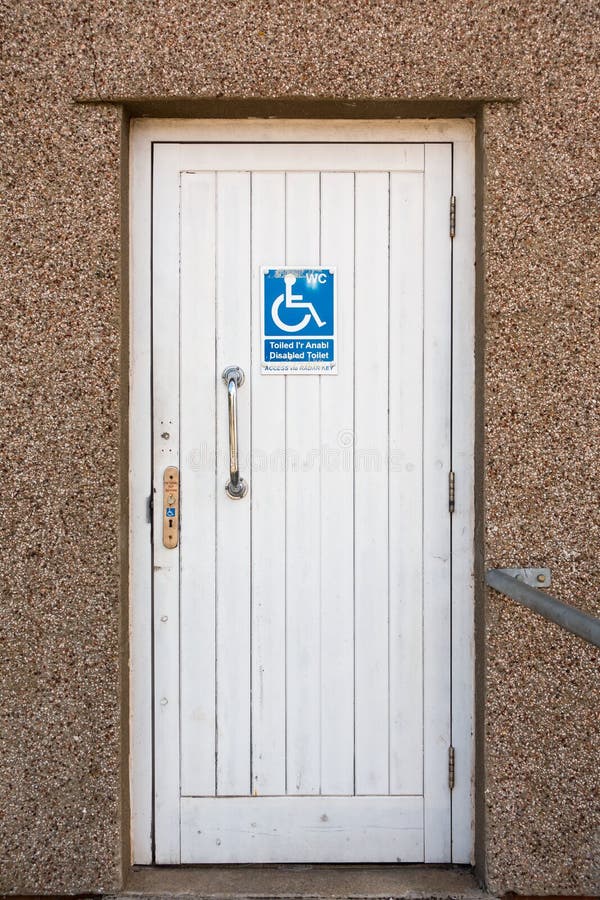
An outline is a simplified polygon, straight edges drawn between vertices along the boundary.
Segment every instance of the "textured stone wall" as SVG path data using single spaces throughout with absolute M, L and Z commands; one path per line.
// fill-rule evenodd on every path
M 4 360 L 1 466 L 6 505 L 3 523 L 0 707 L 0 891 L 59 893 L 117 889 L 122 873 L 120 675 L 121 620 L 119 474 L 120 458 L 120 108 L 76 104 L 74 98 L 307 98 L 329 100 L 467 100 L 515 98 L 516 104 L 486 103 L 481 119 L 483 131 L 484 396 L 485 557 L 488 565 L 550 564 L 557 596 L 600 614 L 596 589 L 600 531 L 598 511 L 598 218 L 597 149 L 600 109 L 594 83 L 600 25 L 595 1 L 548 2 L 544 0 L 455 0 L 450 5 L 428 0 L 272 0 L 129 0 L 5 2 L 0 5 L 5 41 L 1 82 L 4 230 L 0 279 Z M 600 856 L 598 653 L 499 596 L 485 598 L 485 861 L 490 888 L 528 893 L 597 893 Z

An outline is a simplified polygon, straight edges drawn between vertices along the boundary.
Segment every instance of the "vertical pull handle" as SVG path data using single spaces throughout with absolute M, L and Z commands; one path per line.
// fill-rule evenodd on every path
M 230 478 L 225 487 L 226 492 L 231 499 L 241 499 L 246 495 L 248 487 L 245 481 L 241 478 L 239 472 L 238 449 L 237 412 L 237 390 L 244 382 L 244 374 L 242 369 L 236 366 L 226 367 L 222 374 L 222 378 L 227 388 L 229 428 L 230 472 Z

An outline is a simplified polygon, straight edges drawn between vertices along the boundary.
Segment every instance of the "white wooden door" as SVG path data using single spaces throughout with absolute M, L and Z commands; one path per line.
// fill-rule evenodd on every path
M 260 142 L 164 143 L 154 146 L 152 267 L 153 337 L 155 860 L 159 863 L 451 861 L 451 795 L 447 773 L 451 733 L 451 518 L 447 501 L 451 454 L 452 242 L 449 227 L 452 168 L 452 143 Z M 333 267 L 337 273 L 337 375 L 261 374 L 261 271 L 264 266 Z M 239 462 L 250 491 L 242 500 L 228 497 L 229 449 L 227 390 L 220 375 L 232 364 L 244 369 L 245 381 L 238 391 Z M 177 548 L 164 547 L 162 485 L 167 465 L 180 471 L 180 530 Z

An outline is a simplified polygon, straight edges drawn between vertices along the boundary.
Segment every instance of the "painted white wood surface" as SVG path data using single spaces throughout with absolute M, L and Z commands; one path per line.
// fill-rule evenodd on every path
M 450 347 L 451 297 L 451 242 L 449 237 L 448 216 L 451 178 L 451 147 L 447 145 L 427 145 L 425 149 L 424 193 L 424 318 L 423 465 L 423 665 L 425 862 L 443 862 L 451 859 L 451 796 L 448 787 L 448 750 L 451 738 L 450 705 L 442 699 L 450 697 L 450 516 L 448 512 L 448 475 L 450 468 L 450 396 L 451 388 Z
M 473 840 L 474 828 L 474 671 L 475 665 L 474 628 L 474 572 L 475 482 L 473 442 L 475 431 L 475 258 L 475 182 L 474 127 L 453 142 L 453 192 L 456 196 L 457 218 L 456 236 L 453 241 L 453 389 L 452 413 L 453 433 L 453 468 L 456 474 L 456 506 L 452 521 L 452 740 L 455 749 L 455 785 L 452 795 L 452 860 L 460 864 L 474 864 Z
M 250 355 L 251 290 L 250 277 L 250 174 L 218 172 L 217 176 L 216 317 L 217 444 L 216 527 L 217 584 L 216 643 L 217 666 L 216 717 L 217 739 L 217 795 L 246 795 L 250 790 L 250 500 L 230 500 L 224 489 L 229 479 L 229 423 L 226 386 L 222 379 L 222 370 L 231 365 L 241 366 L 247 379 L 238 390 L 238 436 L 240 452 L 240 469 L 252 492 L 252 477 L 249 471 L 251 374 Z M 204 363 L 198 357 L 197 367 Z
M 216 490 L 214 444 L 216 413 L 216 390 L 215 327 L 216 234 L 215 229 L 216 176 L 212 173 L 182 175 L 181 187 L 181 408 L 187 412 L 181 419 L 181 562 L 180 585 L 181 633 L 181 670 L 187 674 L 181 681 L 181 789 L 183 794 L 213 795 L 216 786 L 215 757 L 216 743 L 215 712 L 216 546 L 215 519 Z M 206 360 L 203 366 L 196 365 L 199 358 Z
M 179 466 L 179 307 L 179 241 L 180 173 L 179 146 L 163 148 L 162 160 L 156 162 L 158 175 L 154 185 L 154 201 L 161 214 L 154 217 L 153 238 L 153 422 L 152 428 L 154 513 L 153 518 L 154 624 L 154 785 L 155 842 L 157 863 L 174 864 L 180 861 L 179 811 L 180 775 L 179 754 L 180 724 L 179 605 L 179 572 L 180 548 L 166 549 L 162 544 L 163 477 L 166 466 Z M 180 484 L 180 498 L 184 488 Z
M 314 140 L 329 142 L 392 141 L 452 141 L 454 148 L 454 191 L 457 196 L 458 227 L 454 245 L 454 376 L 464 385 L 454 393 L 454 468 L 457 474 L 457 507 L 453 522 L 454 542 L 453 591 L 453 742 L 457 750 L 456 785 L 453 795 L 453 853 L 456 862 L 468 862 L 472 856 L 473 704 L 473 576 L 473 429 L 474 407 L 473 357 L 474 307 L 474 213 L 474 124 L 470 120 L 308 121 L 284 120 L 247 121 L 235 120 L 133 120 L 131 145 L 130 388 L 130 674 L 131 744 L 130 767 L 132 863 L 146 864 L 152 860 L 152 758 L 148 751 L 151 735 L 151 622 L 149 601 L 150 557 L 149 526 L 146 515 L 151 456 L 148 435 L 151 423 L 149 378 L 151 336 L 149 306 L 151 262 L 150 241 L 151 226 L 150 181 L 154 141 L 249 141 Z M 186 167 L 194 164 L 186 150 Z
M 285 795 L 286 787 L 286 515 L 284 498 L 286 482 L 285 447 L 282 443 L 282 432 L 285 426 L 286 378 L 264 378 L 260 373 L 261 295 L 260 272 L 262 266 L 276 259 L 285 259 L 285 214 L 286 186 L 284 173 L 257 173 L 252 176 L 252 294 L 253 317 L 252 346 L 252 558 L 262 562 L 252 568 L 252 793 L 258 795 Z
M 390 183 L 390 202 L 389 447 L 389 541 L 390 615 L 389 638 L 390 683 L 390 793 L 395 794 L 421 794 L 423 790 L 423 703 L 414 701 L 423 695 L 423 498 L 423 174 L 392 173 Z
M 285 722 L 289 709 L 285 710 L 285 682 L 289 679 L 289 649 L 281 644 L 289 608 L 286 608 L 286 597 L 281 598 L 281 576 L 287 577 L 289 589 L 289 573 L 285 576 L 281 548 L 290 547 L 288 529 L 290 524 L 289 499 L 284 494 L 290 471 L 286 473 L 283 466 L 264 461 L 271 454 L 280 459 L 285 447 L 286 430 L 279 433 L 275 423 L 284 421 L 290 412 L 286 410 L 286 392 L 289 402 L 289 385 L 295 379 L 254 377 L 255 385 L 250 387 L 250 375 L 252 366 L 257 374 L 258 266 L 279 261 L 286 245 L 282 246 L 282 226 L 288 242 L 287 262 L 310 264 L 312 259 L 289 257 L 297 240 L 299 245 L 304 241 L 308 251 L 314 242 L 317 264 L 336 265 L 340 287 L 345 278 L 347 289 L 352 290 L 354 264 L 349 257 L 358 220 L 354 222 L 354 204 L 383 202 L 376 189 L 374 193 L 366 190 L 361 193 L 360 184 L 384 180 L 391 190 L 385 187 L 386 223 L 382 231 L 387 230 L 392 247 L 399 247 L 397 256 L 394 250 L 390 259 L 385 259 L 385 303 L 383 306 L 386 322 L 384 345 L 385 378 L 384 434 L 383 439 L 383 472 L 362 472 L 376 484 L 378 478 L 385 483 L 384 515 L 386 517 L 385 554 L 383 575 L 377 568 L 375 584 L 386 581 L 383 601 L 379 590 L 369 596 L 374 600 L 377 614 L 366 622 L 366 628 L 386 633 L 383 640 L 379 633 L 380 645 L 385 648 L 385 659 L 382 666 L 378 659 L 374 670 L 384 670 L 386 679 L 394 679 L 388 700 L 386 683 L 386 702 L 378 706 L 379 697 L 375 697 L 374 708 L 378 710 L 377 735 L 381 735 L 381 721 L 385 721 L 390 740 L 386 735 L 383 754 L 376 740 L 370 735 L 375 754 L 386 757 L 383 769 L 379 763 L 358 768 L 357 793 L 363 770 L 372 792 L 378 784 L 383 795 L 389 791 L 399 793 L 422 793 L 419 785 L 419 760 L 422 758 L 422 744 L 416 755 L 419 759 L 406 769 L 402 754 L 408 760 L 412 758 L 407 748 L 410 733 L 418 741 L 423 715 L 421 708 L 407 721 L 417 704 L 407 704 L 405 696 L 417 689 L 421 676 L 418 665 L 409 667 L 407 658 L 402 656 L 402 641 L 418 625 L 418 613 L 402 599 L 402 591 L 410 592 L 410 584 L 404 584 L 403 579 L 410 578 L 409 569 L 402 565 L 403 554 L 412 555 L 414 549 L 414 532 L 398 549 L 391 541 L 395 529 L 402 537 L 402 510 L 398 499 L 406 488 L 417 497 L 419 468 L 417 474 L 405 480 L 405 488 L 395 479 L 394 458 L 396 449 L 409 455 L 419 451 L 419 413 L 407 410 L 399 417 L 402 404 L 402 380 L 412 380 L 417 394 L 419 391 L 419 367 L 415 361 L 419 358 L 419 341 L 413 342 L 409 335 L 419 330 L 420 299 L 416 306 L 411 303 L 406 319 L 397 319 L 400 308 L 394 305 L 394 284 L 399 281 L 404 304 L 423 288 L 419 286 L 419 246 L 414 233 L 419 232 L 419 216 L 423 214 L 422 195 L 419 193 L 423 176 L 418 172 L 423 168 L 423 147 L 410 147 L 410 159 L 400 157 L 400 164 L 390 173 L 365 174 L 375 164 L 370 158 L 365 158 L 365 147 L 352 147 L 360 155 L 362 173 L 338 171 L 319 174 L 296 174 L 314 165 L 313 151 L 318 156 L 321 147 L 309 148 L 307 161 L 307 147 L 296 148 L 296 158 L 289 152 L 295 171 L 288 174 L 286 193 L 285 176 L 279 172 L 266 172 L 272 157 L 261 157 L 260 148 L 248 158 L 248 148 L 238 147 L 239 155 L 226 162 L 238 169 L 255 168 L 261 170 L 252 176 L 238 171 L 237 173 L 219 172 L 218 176 L 183 175 L 183 185 L 187 179 L 218 178 L 231 185 L 232 197 L 228 207 L 235 208 L 236 216 L 221 222 L 221 232 L 226 239 L 233 233 L 243 245 L 245 236 L 239 232 L 245 221 L 250 228 L 250 211 L 252 212 L 252 241 L 248 232 L 246 246 L 236 245 L 236 258 L 239 260 L 241 253 L 245 265 L 237 268 L 246 270 L 246 282 L 234 280 L 240 276 L 231 274 L 236 295 L 247 296 L 246 345 L 230 343 L 241 358 L 228 360 L 227 363 L 243 364 L 248 380 L 240 391 L 240 430 L 243 431 L 243 420 L 246 415 L 246 449 L 249 450 L 251 439 L 254 466 L 252 472 L 241 473 L 251 481 L 251 496 L 246 501 L 227 501 L 232 508 L 247 505 L 247 538 L 242 538 L 242 561 L 236 572 L 224 571 L 223 576 L 238 584 L 245 600 L 233 606 L 225 606 L 225 615 L 235 612 L 236 646 L 242 647 L 234 670 L 233 664 L 224 663 L 223 681 L 229 691 L 225 707 L 234 710 L 234 722 L 239 740 L 223 747 L 223 790 L 218 792 L 225 795 L 245 783 L 238 793 L 249 793 L 252 779 L 252 791 L 259 795 L 255 802 L 265 801 L 263 793 L 282 794 L 282 776 L 290 773 L 289 745 L 286 758 L 286 736 L 289 744 L 290 722 Z M 330 379 L 304 378 L 295 382 L 314 383 L 318 410 L 315 416 L 312 403 L 297 395 L 292 387 L 293 407 L 307 412 L 302 416 L 305 427 L 300 429 L 295 422 L 291 426 L 288 417 L 287 434 L 296 437 L 296 427 L 299 447 L 304 449 L 296 452 L 297 483 L 307 486 L 307 491 L 296 491 L 295 506 L 301 512 L 293 518 L 294 526 L 306 508 L 306 496 L 314 498 L 320 514 L 319 528 L 310 535 L 300 534 L 300 541 L 307 547 L 317 545 L 318 564 L 315 575 L 311 570 L 306 577 L 314 579 L 315 591 L 311 592 L 308 605 L 293 607 L 292 617 L 299 614 L 300 621 L 315 623 L 318 646 L 315 653 L 315 642 L 304 642 L 310 659 L 317 660 L 314 667 L 311 663 L 306 670 L 309 678 L 308 695 L 314 697 L 314 703 L 306 704 L 306 693 L 303 696 L 306 725 L 300 720 L 291 723 L 291 732 L 295 734 L 292 751 L 292 770 L 306 780 L 301 790 L 304 793 L 352 793 L 352 784 L 348 781 L 351 766 L 355 765 L 354 759 L 350 759 L 347 736 L 352 716 L 357 715 L 342 687 L 353 676 L 354 660 L 349 652 L 349 634 L 354 630 L 346 615 L 340 628 L 334 628 L 337 616 L 348 610 L 348 592 L 352 589 L 348 581 L 349 555 L 357 551 L 350 544 L 353 517 L 347 504 L 351 495 L 345 489 L 353 469 L 328 473 L 324 449 L 334 441 L 347 440 L 349 434 L 357 442 L 360 431 L 352 418 L 356 397 L 354 394 L 353 377 L 344 382 L 344 366 L 349 362 L 351 373 L 356 340 L 361 349 L 373 323 L 365 322 L 365 334 L 359 311 L 356 325 L 360 325 L 355 335 L 352 326 L 354 317 L 344 316 L 346 309 L 340 306 L 340 334 L 343 332 L 340 375 Z M 204 796 L 215 791 L 208 789 L 206 772 L 198 775 L 194 783 L 193 739 L 190 753 L 189 781 L 183 791 Z M 198 162 L 194 162 L 194 147 L 180 147 L 178 168 L 185 171 L 201 168 Z M 186 548 L 194 546 L 193 540 L 186 541 L 185 491 L 182 497 L 182 580 L 187 570 Z M 445 238 L 447 238 L 447 202 L 449 197 L 449 179 L 444 185 L 443 196 L 439 203 Z M 293 210 L 294 202 L 298 202 L 291 224 L 283 223 L 284 205 L 287 193 Z M 412 680 L 404 695 L 393 687 L 403 671 Z M 316 242 L 305 221 L 314 221 L 314 196 L 317 202 L 316 224 L 321 237 Z M 374 409 L 358 398 L 358 406 L 368 423 L 370 417 L 378 418 Z M 209 798 L 201 802 L 212 803 L 215 817 L 221 814 L 216 811 L 231 800 L 225 796 L 212 800 Z M 226 479 L 226 455 L 222 464 L 225 478 L 217 477 L 216 485 L 217 504 L 228 499 L 218 497 Z M 364 228 L 365 246 L 371 240 L 375 261 L 382 247 Z M 369 441 L 364 448 L 361 445 L 363 468 L 369 468 L 364 451 L 373 450 L 370 429 L 363 427 L 363 433 L 369 432 Z M 188 643 L 190 653 L 194 653 L 194 634 L 187 635 L 187 627 L 181 619 L 186 635 L 182 637 L 182 649 Z M 212 171 L 223 168 L 222 156 L 212 148 Z M 191 721 L 194 714 L 193 692 L 189 693 L 190 735 L 196 726 Z M 448 694 L 444 700 L 446 708 L 440 732 L 445 734 L 446 720 L 450 720 Z M 226 250 L 221 265 L 226 284 L 231 260 L 227 261 Z M 218 408 L 220 371 L 212 371 L 213 384 L 215 385 Z M 388 402 L 398 397 L 398 406 L 394 402 L 395 417 L 390 410 L 389 431 L 387 417 Z M 414 850 L 416 860 L 422 858 L 423 829 L 420 829 L 419 850 Z M 447 744 L 443 755 L 442 780 L 447 778 Z M 346 446 L 337 457 L 341 470 L 348 455 Z M 331 586 L 336 584 L 336 567 L 339 567 L 339 594 L 331 593 Z M 293 648 L 301 666 L 307 663 L 302 659 L 302 645 Z M 365 660 L 370 652 L 366 642 L 357 644 L 358 658 L 361 659 L 361 646 L 365 647 Z M 182 263 L 182 317 L 184 306 L 185 265 Z M 397 446 L 404 430 L 408 444 L 404 451 Z M 186 734 L 186 708 L 182 706 L 182 735 Z M 210 488 L 206 495 L 207 504 L 203 514 L 210 518 Z M 182 617 L 187 608 L 193 622 L 193 609 L 182 599 Z M 182 358 L 182 391 L 185 391 L 186 368 Z M 350 185 L 356 178 L 360 190 L 355 197 Z M 291 797 L 283 802 L 294 804 L 304 800 L 304 797 Z M 333 641 L 333 653 L 324 645 L 324 636 Z M 389 503 L 389 542 L 393 552 L 387 553 L 388 525 L 387 508 Z M 182 777 L 186 777 L 184 764 L 186 739 L 183 740 Z M 252 284 L 252 327 L 250 321 L 250 285 Z M 444 493 L 442 512 L 447 511 L 447 492 Z M 343 515 L 336 509 L 336 497 L 344 509 Z M 247 386 L 247 408 L 241 403 Z M 341 765 L 336 767 L 336 741 Z M 288 783 L 287 792 L 294 793 L 294 784 Z M 387 333 L 387 315 L 392 326 L 390 334 Z M 327 253 L 337 253 L 339 258 L 326 258 Z M 362 701 L 367 716 L 374 714 Z M 417 365 L 417 370 L 410 378 L 411 365 Z M 392 488 L 389 498 L 387 494 L 388 477 Z M 224 385 L 222 414 L 226 411 Z M 316 734 L 306 737 L 316 723 Z M 184 842 L 192 839 L 185 828 Z M 368 602 L 365 600 L 364 616 L 367 619 Z M 182 218 L 182 234 L 185 235 L 185 217 Z M 256 564 L 257 560 L 265 560 L 264 568 Z M 445 489 L 447 488 L 447 468 L 444 470 Z M 365 250 L 365 259 L 369 260 L 371 250 Z M 182 804 L 200 802 L 197 797 Z M 290 642 L 289 618 L 286 641 Z M 338 717 L 331 723 L 328 712 Z M 191 273 L 198 261 L 189 263 Z M 349 803 L 364 799 L 348 797 Z M 233 672 L 238 676 L 241 667 L 241 678 L 232 679 Z M 392 457 L 387 461 L 388 442 Z M 369 371 L 369 361 L 365 357 L 364 366 Z M 182 442 L 186 430 L 182 420 Z M 388 268 L 391 283 L 388 297 Z M 224 659 L 229 648 L 222 646 Z M 391 210 L 391 222 L 387 218 L 387 209 Z M 246 571 L 246 578 L 240 578 L 240 571 Z M 412 421 L 407 430 L 404 419 Z M 221 309 L 217 298 L 217 318 Z M 329 859 L 337 859 L 335 849 Z M 373 548 L 376 554 L 382 550 L 379 546 Z M 427 637 L 425 642 L 425 659 L 427 659 Z M 420 598 L 416 597 L 416 609 L 419 608 Z M 434 157 L 432 165 L 432 173 L 437 163 Z M 338 168 L 344 169 L 346 157 Z M 432 702 L 440 701 L 431 693 Z M 255 354 L 251 365 L 250 350 Z M 165 155 L 175 155 L 170 148 Z M 405 325 L 405 331 L 398 330 L 398 326 Z M 238 716 L 242 727 L 237 730 Z M 385 235 L 384 249 L 388 240 L 388 234 Z M 427 219 L 427 202 L 425 203 L 425 218 Z M 390 380 L 387 377 L 388 358 Z M 340 658 L 339 670 L 335 659 Z M 230 302 L 223 296 L 223 304 Z M 411 641 L 411 648 L 419 656 Z M 250 659 L 250 645 L 254 656 Z M 381 272 L 376 272 L 376 277 L 381 278 Z M 250 568 L 250 554 L 252 555 L 252 568 Z M 446 652 L 449 661 L 449 643 Z M 241 305 L 235 307 L 237 315 Z M 431 827 L 436 830 L 431 817 Z M 218 598 L 217 603 L 227 602 Z M 438 423 L 441 432 L 445 429 Z M 385 801 L 385 796 L 376 799 Z
M 320 582 L 321 523 L 320 518 L 320 376 L 297 378 L 286 376 L 285 444 L 288 461 L 286 476 L 286 706 L 287 732 L 287 793 L 304 795 L 320 793 L 320 609 L 321 605 Z M 302 266 L 319 265 L 320 178 L 318 173 L 290 173 L 286 174 L 286 264 Z
M 152 328 L 151 323 L 151 212 L 151 149 L 136 132 L 132 137 L 130 148 L 130 204 L 131 244 L 129 329 L 131 338 L 129 366 L 129 650 L 130 656 L 129 687 L 130 728 L 129 781 L 131 812 L 130 833 L 132 860 L 144 865 L 152 864 L 153 790 L 153 755 L 149 750 L 152 746 L 153 675 L 151 659 L 152 631 L 152 532 L 148 501 L 152 486 L 151 417 Z
M 421 797 L 310 797 L 225 798 L 218 800 L 186 797 L 182 802 L 182 862 L 194 863 L 205 862 L 233 863 L 244 862 L 251 858 L 266 858 L 273 862 L 328 862 L 333 858 L 341 862 L 402 862 L 414 860 L 421 853 L 423 802 Z
M 194 144 L 206 142 L 263 142 L 267 143 L 298 142 L 360 144 L 411 144 L 427 142 L 446 143 L 473 142 L 475 131 L 473 119 L 362 119 L 334 119 L 322 120 L 273 118 L 267 119 L 155 119 L 143 118 L 133 120 L 133 136 L 140 149 L 145 150 L 150 142 L 184 142 Z M 363 160 L 362 171 L 369 167 L 370 160 Z
M 388 626 L 389 606 L 388 577 L 388 433 L 389 173 L 357 173 L 355 203 L 355 360 L 354 369 L 355 443 L 354 482 L 355 528 L 354 576 L 355 586 L 355 790 L 358 795 L 387 794 L 389 789 L 389 677 Z
M 217 169 L 224 171 L 234 171 L 246 168 L 254 172 L 263 171 L 313 172 L 324 171 L 422 171 L 422 145 L 396 143 L 388 144 L 335 144 L 319 143 L 311 144 L 308 153 L 306 145 L 295 144 L 243 143 L 225 143 L 220 145 L 216 154 L 214 145 L 206 144 L 179 145 L 182 171 L 211 171 Z
M 321 257 L 323 261 L 335 260 L 338 298 L 338 338 L 341 348 L 338 373 L 334 378 L 321 378 L 320 427 L 322 477 L 320 491 L 321 556 L 320 562 L 321 618 L 321 679 L 320 692 L 321 714 L 321 793 L 333 795 L 354 794 L 354 695 L 348 686 L 354 684 L 354 508 L 353 485 L 354 429 L 354 173 L 326 173 L 321 175 Z

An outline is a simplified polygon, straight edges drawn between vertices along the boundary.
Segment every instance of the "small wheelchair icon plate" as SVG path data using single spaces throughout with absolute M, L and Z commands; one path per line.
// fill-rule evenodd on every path
M 261 270 L 262 296 L 262 373 L 267 374 L 337 374 L 336 341 L 336 284 L 335 269 L 328 267 L 266 267 Z

